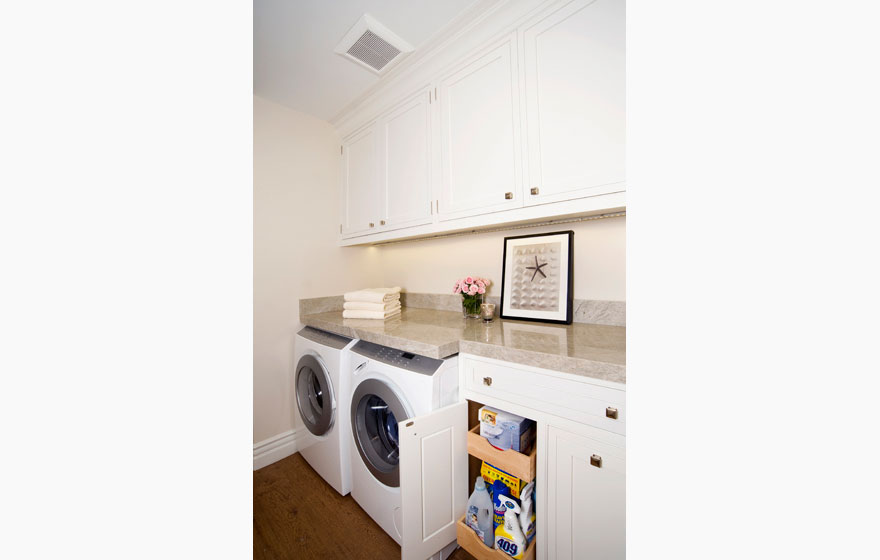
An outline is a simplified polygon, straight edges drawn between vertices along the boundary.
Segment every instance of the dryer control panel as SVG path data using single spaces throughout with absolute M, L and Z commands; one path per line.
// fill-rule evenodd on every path
M 409 371 L 425 375 L 432 375 L 443 365 L 444 360 L 432 358 L 360 340 L 352 347 L 352 351 L 367 358 Z

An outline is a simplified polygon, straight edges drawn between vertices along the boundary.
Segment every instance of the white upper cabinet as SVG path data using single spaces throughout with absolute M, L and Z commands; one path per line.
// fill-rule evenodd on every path
M 518 0 L 501 4 L 490 16 L 463 24 L 465 29 L 452 44 L 438 44 L 410 67 L 403 63 L 399 72 L 360 99 L 336 123 L 344 137 L 341 245 L 350 245 L 440 234 L 509 224 L 534 223 L 562 217 L 597 214 L 625 209 L 625 0 Z
M 432 218 L 431 114 L 428 89 L 424 90 L 393 107 L 373 122 L 345 139 L 343 143 L 343 211 L 342 236 L 346 238 L 430 223 Z
M 379 219 L 379 226 L 388 229 L 424 224 L 432 222 L 431 139 L 431 116 L 428 90 L 425 90 L 401 103 L 380 120 L 383 144 L 381 183 L 383 212 Z
M 343 164 L 342 183 L 343 192 L 342 201 L 343 205 L 342 230 L 343 236 L 351 236 L 366 233 L 376 229 L 380 207 L 379 190 L 379 177 L 378 136 L 376 123 L 372 123 L 343 140 L 342 155 Z
M 575 0 L 548 14 L 544 14 L 522 28 L 524 62 L 525 110 L 528 175 L 525 204 L 545 203 L 625 190 L 625 0 Z
M 509 209 L 522 206 L 519 96 L 517 83 L 516 34 L 511 34 L 503 40 L 465 62 L 439 80 L 438 95 L 440 118 L 440 157 L 441 181 L 439 197 L 439 220 L 446 220 Z

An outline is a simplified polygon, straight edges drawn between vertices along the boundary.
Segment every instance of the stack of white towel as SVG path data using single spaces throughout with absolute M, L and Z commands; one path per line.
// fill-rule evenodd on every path
M 400 286 L 391 288 L 373 288 L 361 290 L 344 294 L 344 301 L 343 318 L 360 319 L 387 319 L 401 313 L 400 298 Z

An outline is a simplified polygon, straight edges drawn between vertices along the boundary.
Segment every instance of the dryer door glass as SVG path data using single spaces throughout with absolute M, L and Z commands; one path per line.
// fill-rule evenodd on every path
M 302 356 L 297 366 L 295 385 L 297 407 L 301 417 L 307 429 L 313 434 L 321 436 L 330 431 L 334 421 L 334 416 L 331 380 L 325 366 L 313 355 L 307 354 Z
M 355 443 L 361 459 L 376 479 L 389 487 L 399 487 L 399 471 L 398 422 L 409 417 L 406 409 L 394 390 L 386 383 L 376 379 L 368 379 L 357 386 L 352 399 L 352 426 Z

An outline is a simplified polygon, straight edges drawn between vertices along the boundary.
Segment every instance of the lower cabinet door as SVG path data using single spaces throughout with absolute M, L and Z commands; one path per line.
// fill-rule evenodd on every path
M 402 560 L 425 560 L 456 540 L 456 523 L 464 514 L 468 497 L 467 402 L 462 402 L 436 410 L 428 414 L 404 420 L 398 424 L 400 459 L 399 464 L 402 511 Z
M 600 436 L 601 430 L 589 428 L 578 434 L 550 425 L 548 429 L 547 517 L 547 557 L 551 559 L 609 560 L 625 558 L 625 449 L 586 435 L 594 431 Z

